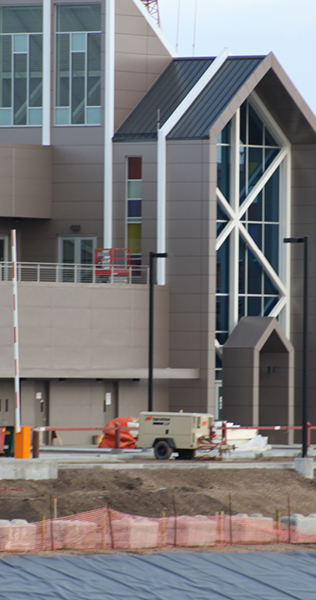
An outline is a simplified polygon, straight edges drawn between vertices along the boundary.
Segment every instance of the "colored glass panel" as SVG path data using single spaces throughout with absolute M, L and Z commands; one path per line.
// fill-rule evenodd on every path
M 142 214 L 142 201 L 140 200 L 128 200 L 128 218 L 141 218 Z
M 141 199 L 142 197 L 142 181 L 138 181 L 137 180 L 133 181 L 128 181 L 128 189 L 127 191 L 128 195 L 128 199 Z
M 141 157 L 129 157 L 128 160 L 128 179 L 131 180 L 137 179 L 140 180 L 142 179 L 142 161 Z
M 141 223 L 129 223 L 128 226 L 128 247 L 130 248 L 131 254 L 141 254 Z

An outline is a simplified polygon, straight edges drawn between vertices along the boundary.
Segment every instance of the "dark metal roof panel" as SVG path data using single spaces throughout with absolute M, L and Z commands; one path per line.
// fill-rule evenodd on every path
M 209 130 L 242 86 L 265 57 L 229 57 L 201 93 L 170 133 L 168 139 L 198 139 L 207 138 L 209 134 Z
M 188 59 L 175 59 L 167 66 L 165 70 L 140 102 L 115 133 L 114 140 L 141 139 L 155 139 L 157 135 L 157 118 L 158 110 L 160 110 L 160 126 L 163 126 L 166 121 L 187 95 L 201 77 L 212 63 L 214 58 L 192 58 Z

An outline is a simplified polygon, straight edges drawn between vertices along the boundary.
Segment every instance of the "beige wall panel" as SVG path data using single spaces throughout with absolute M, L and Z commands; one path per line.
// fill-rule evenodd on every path
M 121 381 L 119 384 L 119 404 L 118 408 L 119 416 L 125 417 L 132 416 L 137 417 L 141 411 L 147 411 L 148 405 L 148 386 L 146 381 L 137 381 L 129 382 Z M 166 382 L 155 382 L 153 390 L 153 410 L 165 412 L 164 411 L 168 410 L 168 386 Z
M 120 74 L 120 79 L 116 80 L 115 91 L 115 129 L 119 126 L 141 99 L 164 69 L 171 60 L 170 54 L 137 8 L 131 0 L 121 0 L 116 2 L 115 45 L 115 71 Z M 129 85 L 131 73 L 141 74 L 145 77 L 139 80 L 139 86 L 135 91 L 135 82 Z
M 78 284 L 29 284 L 22 282 L 19 287 L 20 368 L 22 377 L 26 375 L 24 369 L 31 369 L 46 373 L 50 377 L 73 376 L 73 370 L 84 369 L 90 371 L 93 378 L 96 369 L 146 368 L 148 360 L 148 286 L 127 286 Z M 168 329 L 169 289 L 156 287 L 155 292 L 155 366 L 160 367 L 168 367 L 169 334 Z M 2 282 L 1 287 L 4 312 L 8 321 L 3 323 L 0 345 L 0 354 L 3 358 L 1 366 L 0 374 L 11 376 L 13 369 L 13 349 L 12 316 L 10 310 L 12 291 L 10 282 Z
M 148 25 L 145 19 L 141 18 L 137 15 L 116 14 L 115 22 L 116 30 L 120 35 L 129 34 L 132 30 L 136 36 L 137 35 L 147 36 L 148 32 Z
M 142 87 L 146 86 L 146 79 L 147 75 L 144 73 L 136 73 L 132 72 L 127 74 L 117 71 L 115 75 L 115 85 L 117 90 L 123 90 L 137 91 Z
M 6 145 L 3 144 L 0 148 L 0 176 L 2 183 L 0 191 L 0 216 L 12 217 L 47 218 L 51 217 L 52 171 L 52 155 L 51 148 L 26 145 L 22 146 L 14 145 L 10 144 Z

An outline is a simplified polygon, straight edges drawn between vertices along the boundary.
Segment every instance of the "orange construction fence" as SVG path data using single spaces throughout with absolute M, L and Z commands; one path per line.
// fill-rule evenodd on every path
M 18 520 L 11 522 L 2 521 L 0 525 L 0 552 L 34 552 L 65 549 L 82 551 L 93 550 L 135 550 L 174 547 L 193 548 L 234 544 L 272 544 L 283 543 L 300 544 L 316 542 L 316 534 L 308 531 L 261 516 L 233 515 L 218 514 L 214 516 L 173 516 L 157 518 L 150 518 L 122 513 L 105 507 L 100 509 L 66 517 L 50 519 L 35 523 L 28 523 Z

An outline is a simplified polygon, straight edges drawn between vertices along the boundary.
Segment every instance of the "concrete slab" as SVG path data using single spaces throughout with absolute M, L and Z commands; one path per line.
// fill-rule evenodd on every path
M 306 478 L 308 478 L 313 479 L 314 475 L 314 462 L 313 458 L 303 457 L 299 458 L 295 458 L 294 462 L 295 466 L 295 470 L 301 475 Z
M 59 469 L 79 469 L 97 467 L 107 470 L 138 470 L 142 469 L 157 470 L 174 470 L 203 469 L 288 469 L 293 470 L 294 466 L 293 462 L 279 463 L 261 463 L 251 462 L 253 463 L 203 462 L 188 461 L 184 463 L 172 460 L 168 461 L 160 461 L 141 463 L 124 463 L 116 462 L 116 463 L 88 461 L 82 461 L 63 462 L 61 459 L 58 463 Z
M 6 479 L 10 480 L 21 479 L 41 480 L 50 479 L 57 479 L 58 475 L 58 461 L 56 458 L 50 459 L 26 459 L 4 458 L 0 458 L 0 479 Z

